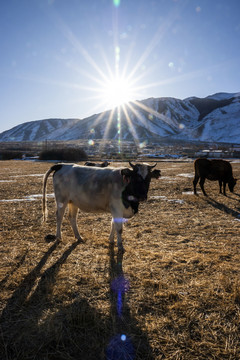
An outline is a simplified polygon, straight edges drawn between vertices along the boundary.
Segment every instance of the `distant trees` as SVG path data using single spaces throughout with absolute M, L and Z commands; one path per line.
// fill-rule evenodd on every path
M 88 157 L 86 153 L 83 149 L 75 148 L 64 148 L 62 149 L 47 149 L 40 152 L 39 156 L 39 160 L 50 160 L 69 161 L 84 161 L 88 159 Z
M 8 150 L 0 150 L 0 160 L 4 160 L 21 159 L 22 157 L 22 153 L 20 151 Z

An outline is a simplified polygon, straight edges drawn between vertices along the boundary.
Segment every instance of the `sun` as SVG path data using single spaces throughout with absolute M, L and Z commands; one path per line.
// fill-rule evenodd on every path
M 134 90 L 131 85 L 127 78 L 115 76 L 117 77 L 113 78 L 112 78 L 107 81 L 106 82 L 103 86 L 102 91 L 102 96 L 103 100 L 110 108 L 114 108 L 121 105 L 125 104 L 132 100 L 134 95 Z

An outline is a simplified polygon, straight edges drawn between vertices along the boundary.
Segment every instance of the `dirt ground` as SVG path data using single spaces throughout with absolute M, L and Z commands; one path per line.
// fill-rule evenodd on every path
M 208 197 L 203 196 L 198 185 L 198 196 L 193 195 L 192 181 L 194 173 L 193 162 L 189 161 L 159 162 L 156 168 L 161 170 L 162 176 L 159 180 L 153 179 L 150 186 L 148 201 L 140 205 L 138 214 L 124 225 L 123 235 L 125 251 L 123 255 L 117 253 L 117 249 L 109 248 L 108 240 L 111 218 L 110 214 L 93 214 L 79 213 L 78 220 L 79 231 L 83 238 L 83 244 L 75 240 L 67 217 L 63 221 L 63 241 L 45 242 L 45 235 L 55 233 L 55 207 L 51 177 L 48 182 L 48 221 L 42 225 L 41 199 L 43 175 L 53 164 L 45 162 L 13 161 L 0 161 L 0 252 L 1 256 L 0 277 L 0 360 L 26 360 L 30 359 L 49 360 L 97 360 L 105 359 L 109 360 L 212 359 L 240 360 L 240 179 L 232 195 L 227 188 L 227 197 L 219 194 L 218 182 L 206 181 L 205 187 Z M 240 162 L 232 161 L 234 177 L 240 178 Z

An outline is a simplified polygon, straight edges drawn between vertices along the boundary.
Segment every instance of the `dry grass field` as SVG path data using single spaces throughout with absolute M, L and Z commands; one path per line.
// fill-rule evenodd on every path
M 209 196 L 205 198 L 200 191 L 198 197 L 192 194 L 193 162 L 159 162 L 157 167 L 162 173 L 161 180 L 152 180 L 148 201 L 140 205 L 139 213 L 125 224 L 123 233 L 125 252 L 122 256 L 108 246 L 111 216 L 107 214 L 78 214 L 78 226 L 84 242 L 77 242 L 74 238 L 67 216 L 63 219 L 63 241 L 45 242 L 45 235 L 55 233 L 55 203 L 52 197 L 48 198 L 49 217 L 46 224 L 42 225 L 41 203 L 42 181 L 43 175 L 52 164 L 46 162 L 2 161 L 0 165 L 0 252 L 1 256 L 0 277 L 0 360 L 7 360 L 134 360 L 168 359 L 181 360 L 240 359 L 240 181 L 232 195 L 228 190 L 226 197 L 218 193 L 218 183 L 206 181 L 205 189 Z M 233 165 L 234 175 L 240 179 L 240 163 L 236 161 Z M 48 193 L 52 194 L 52 179 L 48 180 Z

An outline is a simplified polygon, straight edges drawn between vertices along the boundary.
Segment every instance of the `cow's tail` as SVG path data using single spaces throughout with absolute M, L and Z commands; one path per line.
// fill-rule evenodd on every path
M 43 193 L 42 204 L 43 222 L 45 222 L 47 217 L 47 209 L 46 194 L 47 182 L 49 175 L 53 172 L 55 172 L 61 169 L 62 167 L 62 165 L 61 164 L 57 164 L 53 166 L 45 173 L 43 180 Z

